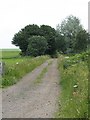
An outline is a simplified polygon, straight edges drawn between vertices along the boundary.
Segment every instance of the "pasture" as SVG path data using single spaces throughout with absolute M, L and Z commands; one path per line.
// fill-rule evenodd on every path
M 9 58 L 13 58 L 21 56 L 19 55 L 20 51 L 19 49 L 3 49 L 1 50 L 0 50 L 2 53 L 2 59 Z

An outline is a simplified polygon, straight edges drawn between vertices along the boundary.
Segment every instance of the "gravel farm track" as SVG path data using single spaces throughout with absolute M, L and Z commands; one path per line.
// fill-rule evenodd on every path
M 16 84 L 10 87 L 6 88 L 5 87 L 2 91 L 2 118 L 53 118 L 55 117 L 55 113 L 58 109 L 58 97 L 60 93 L 59 79 L 59 75 L 57 67 L 57 59 L 50 59 L 49 61 L 52 61 L 50 65 L 49 63 L 48 65 L 48 60 L 44 63 L 35 69 L 30 73 L 29 73 L 25 76 Z M 47 70 L 43 76 L 43 77 L 40 83 L 39 84 L 35 84 L 35 82 L 34 82 L 40 74 L 45 67 L 47 67 Z

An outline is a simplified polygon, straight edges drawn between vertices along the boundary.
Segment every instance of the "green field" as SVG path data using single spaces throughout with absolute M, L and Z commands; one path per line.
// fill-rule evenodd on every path
M 4 49 L 0 50 L 2 54 L 2 59 L 7 58 L 19 57 L 20 50 L 18 49 Z

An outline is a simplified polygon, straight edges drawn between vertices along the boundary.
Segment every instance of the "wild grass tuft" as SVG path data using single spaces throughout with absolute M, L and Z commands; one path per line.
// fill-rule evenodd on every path
M 34 82 L 34 84 L 38 84 L 41 83 L 44 76 L 48 69 L 49 65 L 51 65 L 52 63 L 52 61 L 50 61 L 48 62 L 48 66 L 46 66 L 41 72 Z
M 42 82 L 42 79 L 44 75 L 47 71 L 48 66 L 44 68 L 40 74 L 36 79 L 34 82 L 35 85 L 38 84 Z

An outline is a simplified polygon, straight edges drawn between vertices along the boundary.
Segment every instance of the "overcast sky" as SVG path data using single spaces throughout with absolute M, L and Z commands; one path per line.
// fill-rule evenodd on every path
M 16 33 L 27 25 L 30 24 L 34 24 L 41 25 L 43 24 L 53 26 L 51 27 L 56 28 L 56 25 L 62 23 L 60 22 L 68 16 L 71 15 L 73 15 L 77 17 L 81 20 L 81 24 L 83 25 L 85 29 L 88 29 L 88 1 L 90 0 L 0 0 L 0 36 L 0 48 L 15 48 L 15 46 L 11 44 L 12 39 L 15 33 Z

